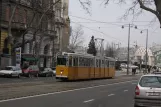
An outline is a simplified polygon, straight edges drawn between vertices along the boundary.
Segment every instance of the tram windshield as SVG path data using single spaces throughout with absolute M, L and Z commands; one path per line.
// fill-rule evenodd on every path
M 66 65 L 67 59 L 62 57 L 58 57 L 57 60 L 57 65 Z

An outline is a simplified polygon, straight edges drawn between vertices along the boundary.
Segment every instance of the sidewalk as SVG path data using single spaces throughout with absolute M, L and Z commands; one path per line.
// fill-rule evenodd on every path
M 117 70 L 115 75 L 118 76 L 127 75 L 127 70 L 125 69 L 123 70 Z M 143 71 L 139 72 L 141 71 L 137 70 L 135 75 L 143 75 Z M 132 71 L 130 69 L 129 71 L 129 75 L 132 75 Z

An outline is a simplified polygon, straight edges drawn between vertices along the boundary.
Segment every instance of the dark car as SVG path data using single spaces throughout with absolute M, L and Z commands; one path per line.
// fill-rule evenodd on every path
M 39 72 L 39 76 L 43 76 L 47 77 L 51 76 L 52 78 L 55 74 L 54 70 L 53 70 L 50 68 L 45 68 L 43 71 Z
M 32 65 L 26 68 L 23 68 L 22 71 L 22 75 L 25 76 L 31 77 L 34 76 L 38 77 L 39 71 L 39 67 L 36 65 Z

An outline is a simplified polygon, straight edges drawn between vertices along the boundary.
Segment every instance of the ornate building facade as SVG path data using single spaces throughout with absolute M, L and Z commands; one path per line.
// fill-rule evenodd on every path
M 1 31 L 1 43 L 0 47 L 1 55 L 3 55 L 2 59 L 7 59 L 8 60 L 4 60 L 8 63 L 2 64 L 1 62 L 1 66 L 11 65 L 15 65 L 16 61 L 15 51 L 14 53 L 15 48 L 21 47 L 22 48 L 21 61 L 23 64 L 23 61 L 28 61 L 33 62 L 37 64 L 41 67 L 52 67 L 55 61 L 55 57 L 56 53 L 63 51 L 67 46 L 64 45 L 65 42 L 68 44 L 69 43 L 69 39 L 63 40 L 65 36 L 69 37 L 69 30 L 66 31 L 66 29 L 70 28 L 70 21 L 68 15 L 68 9 L 69 1 L 67 0 L 3 0 L 2 2 L 3 10 L 5 10 L 3 14 L 1 15 L 3 16 L 1 20 L 2 21 L 1 26 L 2 26 Z M 9 38 L 8 34 L 9 28 L 8 24 L 10 20 L 11 20 L 11 29 L 13 44 L 10 43 L 8 38 Z M 11 17 L 13 13 L 13 18 L 11 19 Z M 67 32 L 67 34 L 65 33 L 63 32 Z

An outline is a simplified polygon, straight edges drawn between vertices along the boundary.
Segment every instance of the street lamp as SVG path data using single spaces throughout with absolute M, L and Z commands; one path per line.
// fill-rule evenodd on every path
M 127 76 L 129 73 L 129 57 L 130 43 L 130 32 L 132 27 L 135 27 L 133 28 L 137 29 L 137 26 L 133 24 L 125 24 L 127 25 L 123 25 L 122 28 L 127 27 L 129 28 L 128 33 L 128 49 L 127 62 Z
M 146 56 L 145 60 L 146 66 L 146 73 L 147 71 L 147 67 L 148 55 L 147 49 L 148 47 L 148 29 L 144 29 L 143 31 L 142 29 L 140 33 L 143 33 L 145 30 L 147 32 L 146 39 Z

